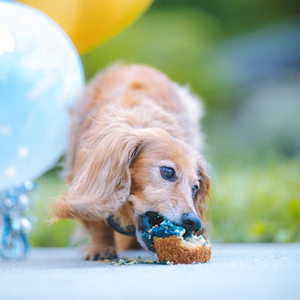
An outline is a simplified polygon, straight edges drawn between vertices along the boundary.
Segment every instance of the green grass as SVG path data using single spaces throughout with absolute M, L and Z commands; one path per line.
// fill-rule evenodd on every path
M 52 224 L 49 221 L 51 217 L 51 203 L 64 191 L 65 187 L 62 179 L 60 176 L 60 169 L 57 168 L 47 173 L 36 182 L 39 184 L 39 190 L 33 195 L 33 206 L 30 212 L 30 214 L 34 216 L 36 220 L 33 230 L 29 235 L 29 241 L 32 246 L 45 247 L 61 247 L 70 245 L 71 235 L 76 225 L 75 221 L 71 220 L 65 220 Z
M 212 199 L 213 199 L 212 217 L 213 229 L 212 236 L 215 241 L 234 242 L 300 242 L 300 159 L 267 158 L 265 161 L 254 161 L 246 163 L 230 162 L 215 172 L 212 179 L 213 183 Z
M 299 186 L 300 172 L 300 157 L 287 160 L 280 158 L 268 158 L 264 160 L 250 161 L 231 161 L 218 165 L 212 169 L 212 196 L 213 204 L 210 209 L 212 223 L 211 234 L 212 241 L 223 242 L 300 242 L 300 190 Z M 58 174 L 59 169 L 55 169 L 37 180 L 41 187 L 34 197 L 35 202 L 30 214 L 37 216 L 37 221 L 30 235 L 30 241 L 32 246 L 70 246 L 70 236 L 77 223 L 73 221 L 63 221 L 50 225 L 46 222 L 50 217 L 50 204 L 64 189 L 64 185 Z

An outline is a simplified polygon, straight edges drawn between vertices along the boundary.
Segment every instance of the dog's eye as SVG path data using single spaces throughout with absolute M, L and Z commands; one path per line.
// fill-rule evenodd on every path
M 196 193 L 199 189 L 199 185 L 194 185 L 192 188 L 192 197 L 194 197 Z
M 165 167 L 160 167 L 160 172 L 162 177 L 166 180 L 170 181 L 174 181 L 176 180 L 176 176 L 175 171 L 173 168 Z

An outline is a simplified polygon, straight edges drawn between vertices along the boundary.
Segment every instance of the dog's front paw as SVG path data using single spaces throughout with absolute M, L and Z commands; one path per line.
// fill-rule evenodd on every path
M 89 245 L 85 248 L 84 252 L 84 256 L 85 260 L 94 260 L 115 259 L 117 258 L 117 255 L 116 248 L 112 246 L 101 246 Z

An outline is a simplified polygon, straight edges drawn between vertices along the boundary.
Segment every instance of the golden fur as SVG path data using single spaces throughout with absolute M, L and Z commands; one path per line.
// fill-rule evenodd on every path
M 108 216 L 112 214 L 119 216 L 123 225 L 132 224 L 138 226 L 138 217 L 147 211 L 155 211 L 178 223 L 183 213 L 192 212 L 199 216 L 206 235 L 205 218 L 206 200 L 209 190 L 209 179 L 205 170 L 205 162 L 195 149 L 199 136 L 194 135 L 197 125 L 190 115 L 185 101 L 196 101 L 190 94 L 183 96 L 181 88 L 155 69 L 143 65 L 113 66 L 95 78 L 88 86 L 81 98 L 76 109 L 72 111 L 69 143 L 66 158 L 66 177 L 69 188 L 54 205 L 54 215 L 58 218 L 75 218 L 80 219 L 92 238 L 92 242 L 87 251 L 87 257 L 93 259 L 108 257 L 116 253 L 113 231 L 109 228 L 105 221 Z M 168 166 L 175 169 L 178 179 L 172 183 L 165 180 L 160 176 L 159 170 L 160 166 Z M 193 200 L 190 189 L 196 182 L 200 182 L 200 188 Z M 122 249 L 122 239 L 118 238 L 118 244 Z

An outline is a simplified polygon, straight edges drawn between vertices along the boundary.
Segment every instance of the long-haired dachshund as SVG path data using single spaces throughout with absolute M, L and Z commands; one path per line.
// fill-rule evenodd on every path
M 55 218 L 76 218 L 80 220 L 91 237 L 91 243 L 87 249 L 86 259 L 100 259 L 116 257 L 116 245 L 114 229 L 126 234 L 130 227 L 142 247 L 147 248 L 141 237 L 142 233 L 141 217 L 148 212 L 156 212 L 181 226 L 206 235 L 206 224 L 205 220 L 206 200 L 209 190 L 209 179 L 206 173 L 206 165 L 203 157 L 198 154 L 203 143 L 198 124 L 203 112 L 200 100 L 190 93 L 187 88 L 179 86 L 154 68 L 141 65 L 131 65 L 127 66 L 114 66 L 96 77 L 88 86 L 77 106 L 71 114 L 71 122 L 68 149 L 66 155 L 66 177 L 69 188 L 54 205 Z M 132 237 L 126 237 L 120 241 L 122 249 L 132 245 Z

